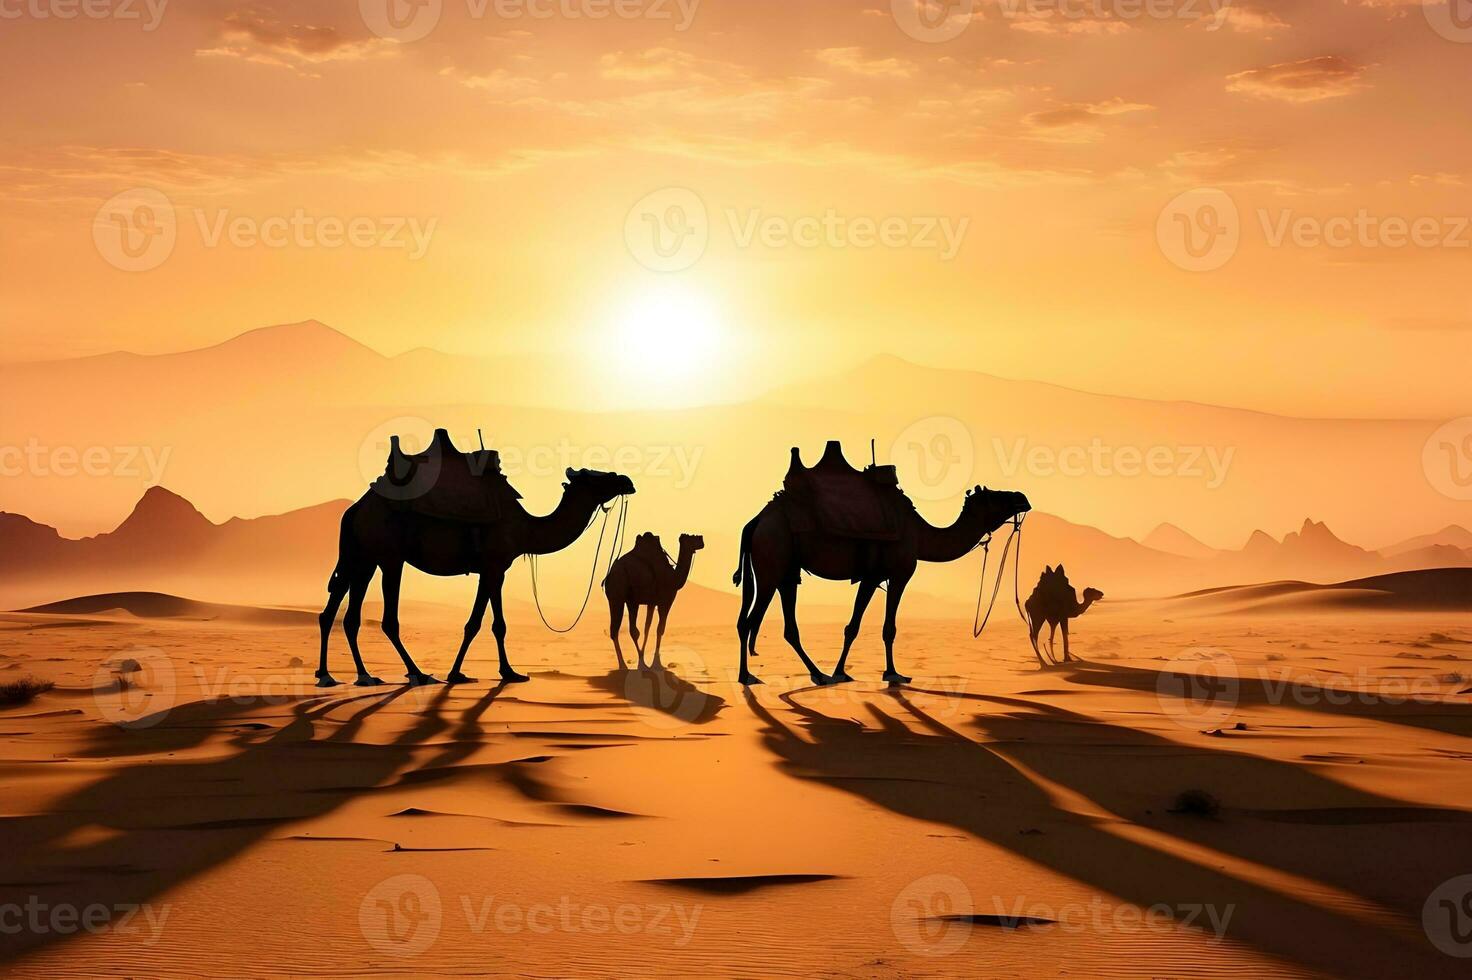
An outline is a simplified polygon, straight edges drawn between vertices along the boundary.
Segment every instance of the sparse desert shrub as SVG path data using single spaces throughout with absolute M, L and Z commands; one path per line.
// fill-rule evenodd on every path
M 124 674 L 137 673 L 142 671 L 142 666 L 136 659 L 130 658 L 125 658 L 112 665 L 113 670 L 120 674 Z
M 1211 818 L 1215 818 L 1219 815 L 1221 807 L 1220 801 L 1209 792 L 1199 789 L 1191 789 L 1182 792 L 1177 796 L 1175 806 L 1171 809 L 1173 813 Z
M 54 688 L 54 683 L 28 676 L 17 680 L 0 684 L 0 707 L 10 707 L 28 704 L 41 694 L 48 692 Z
M 288 663 L 288 668 L 300 668 L 306 666 L 302 658 L 293 656 Z
M 1451 672 L 1443 675 L 1439 678 L 1440 682 L 1448 684 L 1462 684 L 1467 679 L 1459 672 Z
M 1284 655 L 1280 653 L 1273 652 L 1266 655 L 1266 660 L 1269 662 L 1279 662 L 1286 659 Z

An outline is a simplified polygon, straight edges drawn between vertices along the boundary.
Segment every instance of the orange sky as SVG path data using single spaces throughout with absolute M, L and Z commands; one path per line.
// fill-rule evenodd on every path
M 1469 293 L 1472 44 L 1413 1 L 1211 3 L 1180 0 L 1175 17 L 1135 17 L 1136 0 L 1094 3 L 984 3 L 951 41 L 914 39 L 905 0 L 574 0 L 429 0 L 433 29 L 416 41 L 378 37 L 387 0 L 296 2 L 90 0 L 116 16 L 63 18 L 71 0 L 0 0 L 0 80 L 10 94 L 0 126 L 0 320 L 11 359 L 199 347 L 265 324 L 317 317 L 388 354 L 421 346 L 479 354 L 567 352 L 592 381 L 623 319 L 676 289 L 706 311 L 721 355 L 700 390 L 718 391 L 733 375 L 775 381 L 893 350 L 919 361 L 1146 397 L 1176 397 L 1307 415 L 1441 418 L 1464 414 L 1472 298 Z M 1223 190 L 1241 217 L 1236 254 L 1216 271 L 1188 272 L 1161 246 L 1162 208 L 1197 187 Z M 141 188 L 161 192 L 175 220 L 172 252 L 147 271 L 126 272 L 109 263 L 107 200 Z M 691 191 L 705 213 L 703 255 L 674 271 L 650 271 L 636 204 L 670 187 Z M 1346 220 L 1362 213 L 1373 219 L 1432 220 L 1436 232 L 1405 248 L 1360 231 L 1344 247 L 1274 238 L 1295 217 Z M 308 221 L 313 229 L 273 247 L 226 231 L 242 217 L 248 234 Z M 329 247 L 331 224 L 366 219 L 368 245 Z M 897 245 L 865 244 L 864 225 L 899 219 Z M 965 229 L 950 256 L 934 228 Z M 639 16 L 586 17 L 616 8 Z

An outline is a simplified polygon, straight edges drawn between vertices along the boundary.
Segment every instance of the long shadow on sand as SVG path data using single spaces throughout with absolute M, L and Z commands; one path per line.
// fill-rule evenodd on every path
M 789 774 L 840 788 L 901 815 L 950 826 L 1005 849 L 1061 875 L 1143 908 L 1162 904 L 1178 910 L 1207 907 L 1232 911 L 1226 938 L 1278 959 L 1332 975 L 1372 978 L 1396 975 L 1459 976 L 1456 962 L 1433 951 L 1411 918 L 1378 911 L 1365 901 L 1354 915 L 1345 906 L 1332 907 L 1220 870 L 1217 862 L 1160 848 L 1132 831 L 1125 820 L 1070 809 L 1008 758 L 1020 740 L 1042 737 L 1045 725 L 1089 723 L 1051 715 L 975 719 L 979 728 L 1011 740 L 996 748 L 974 741 L 924 712 L 905 694 L 881 694 L 868 706 L 872 724 L 831 717 L 802 703 L 802 691 L 781 696 L 796 718 L 791 726 L 747 691 L 746 702 L 765 727 L 764 742 Z M 1142 770 L 1121 773 L 1109 764 L 1114 752 L 1096 753 L 1080 766 L 1076 746 L 1071 766 L 1046 766 L 1044 750 L 1029 754 L 1027 765 L 1047 770 L 1046 777 L 1110 810 L 1111 784 L 1117 790 Z M 1181 831 L 1177 817 L 1160 817 L 1153 830 L 1255 860 L 1278 861 L 1290 870 L 1299 864 L 1274 847 L 1259 855 L 1223 822 L 1228 832 L 1208 839 L 1204 831 Z M 1339 796 L 1369 807 L 1399 803 L 1336 787 Z M 1015 895 L 974 896 L 980 913 L 993 898 L 1003 908 L 1011 907 Z M 1106 724 L 1097 735 L 1132 745 L 1136 740 Z M 1274 772 L 1272 778 L 1315 779 L 1311 774 Z M 1258 760 L 1265 769 L 1297 769 L 1280 763 Z M 1046 815 L 1047 831 L 1038 832 L 1039 814 Z M 916 877 L 945 869 L 915 868 Z M 1127 758 L 1140 750 L 1125 748 L 1118 753 Z
M 256 699 L 201 702 L 179 708 L 179 719 L 189 722 L 162 731 L 125 733 L 100 729 L 87 756 L 149 753 L 150 760 L 119 768 L 49 805 L 49 813 L 0 819 L 0 853 L 7 855 L 0 902 L 72 907 L 141 905 L 156 895 L 239 854 L 286 823 L 323 815 L 412 765 L 416 748 L 449 727 L 441 712 L 451 688 L 439 689 L 414 723 L 386 744 L 355 742 L 368 719 L 411 691 L 400 689 L 338 698 L 307 697 L 291 706 L 288 723 L 264 736 L 247 726 L 226 738 L 229 755 L 204 761 L 172 762 L 158 757 L 231 731 L 231 721 Z M 24 931 L 0 935 L 0 963 L 72 937 L 76 933 Z M 317 726 L 336 724 L 330 734 L 316 738 Z M 338 723 L 330 715 L 350 708 L 353 713 Z M 221 716 L 209 725 L 214 710 Z

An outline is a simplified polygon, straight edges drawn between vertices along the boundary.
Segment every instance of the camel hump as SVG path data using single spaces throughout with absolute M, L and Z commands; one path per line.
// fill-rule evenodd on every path
M 901 534 L 904 515 L 912 507 L 899 488 L 893 467 L 871 467 L 861 471 L 846 461 L 839 440 L 829 440 L 817 464 L 810 468 L 803 465 L 798 449 L 793 449 L 790 468 L 784 483 L 791 527 L 799 531 L 820 528 L 827 533 L 837 536 L 870 540 L 897 540 Z

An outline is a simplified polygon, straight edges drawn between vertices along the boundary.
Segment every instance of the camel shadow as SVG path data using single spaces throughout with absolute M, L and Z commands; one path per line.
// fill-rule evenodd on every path
M 1057 786 L 1084 796 L 1095 792 L 1109 810 L 1111 780 L 1122 782 L 1119 772 L 1104 764 L 1086 781 L 1076 778 L 1077 768 L 1051 767 L 1043 778 L 1012 758 L 1010 749 L 1038 737 L 1038 721 L 1025 717 L 995 723 L 1010 741 L 997 746 L 976 742 L 916 707 L 906 692 L 890 690 L 866 706 L 872 719 L 833 718 L 801 703 L 796 693 L 780 696 L 796 718 L 790 725 L 748 691 L 745 701 L 764 728 L 763 741 L 789 775 L 835 787 L 903 816 L 952 827 L 1002 848 L 1030 862 L 1139 907 L 1230 910 L 1227 939 L 1325 974 L 1368 978 L 1409 973 L 1456 976 L 1449 960 L 1435 953 L 1405 920 L 1387 912 L 1371 916 L 1342 905 L 1305 900 L 1275 883 L 1227 870 L 1199 846 L 1173 846 L 1201 836 L 1163 818 L 1137 834 L 1125 820 L 1067 807 L 1060 801 Z M 1208 840 L 1207 846 L 1224 851 L 1245 850 L 1230 832 Z M 975 896 L 975 904 L 1008 906 L 1014 895 Z M 1366 807 L 1394 802 L 1362 794 Z M 1036 826 L 1039 814 L 1046 814 L 1045 830 Z M 937 869 L 915 868 L 917 878 Z
M 648 667 L 644 669 L 615 669 L 587 680 L 591 687 L 633 705 L 658 712 L 677 724 L 704 725 L 714 721 L 727 704 L 724 698 L 703 690 L 667 667 L 656 668 Z
M 1215 702 L 1226 712 L 1239 708 L 1284 707 L 1340 717 L 1350 717 L 1472 738 L 1472 704 L 1416 699 L 1403 692 L 1348 691 L 1319 685 L 1300 677 L 1260 677 L 1202 674 L 1190 669 L 1160 670 L 1076 660 L 1063 666 L 1072 669 L 1067 678 L 1071 683 L 1154 695 L 1174 699 L 1189 697 L 1208 703 Z
M 116 758 L 148 754 L 149 760 L 121 767 L 47 805 L 48 813 L 0 819 L 0 852 L 9 856 L 0 901 L 40 902 L 44 906 L 127 908 L 140 905 L 235 857 L 289 823 L 320 817 L 413 766 L 416 749 L 450 727 L 441 714 L 452 689 L 439 689 L 413 723 L 386 743 L 368 743 L 358 740 L 368 720 L 414 689 L 401 688 L 345 697 L 304 696 L 291 703 L 286 724 L 267 733 L 252 725 L 231 727 L 234 719 L 252 708 L 281 706 L 282 697 L 203 701 L 179 706 L 177 724 L 157 731 L 98 729 L 84 754 Z M 0 962 L 7 962 L 74 937 L 77 933 L 24 930 L 0 936 Z M 212 734 L 224 734 L 225 756 L 183 762 L 166 759 L 167 754 L 203 745 Z M 332 715 L 352 709 L 343 720 Z

